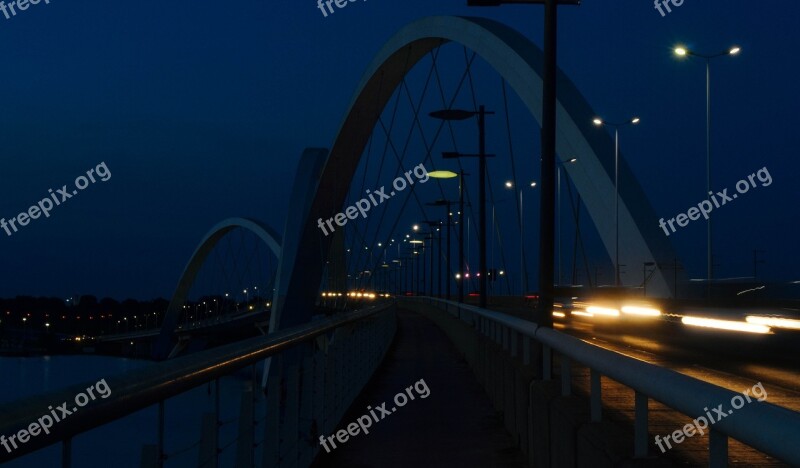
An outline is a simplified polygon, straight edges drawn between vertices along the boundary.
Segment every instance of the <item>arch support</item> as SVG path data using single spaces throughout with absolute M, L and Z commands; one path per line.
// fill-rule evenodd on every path
M 224 220 L 213 227 L 202 239 L 183 271 L 166 313 L 155 349 L 155 359 L 165 359 L 172 348 L 175 334 L 182 307 L 200 270 L 208 256 L 221 239 L 231 231 L 237 228 L 246 229 L 260 238 L 268 247 L 276 257 L 281 258 L 281 241 L 279 235 L 267 225 L 252 219 L 235 217 Z
M 296 233 L 297 238 L 319 247 L 319 256 L 329 251 L 331 239 L 325 238 L 316 225 L 318 218 L 325 219 L 342 208 L 360 159 L 381 112 L 407 73 L 429 52 L 449 42 L 459 43 L 474 51 L 497 71 L 517 93 L 537 121 L 541 122 L 543 54 L 539 48 L 518 32 L 500 23 L 482 18 L 450 17 L 441 16 L 424 18 L 406 26 L 386 43 L 366 71 L 355 93 L 330 152 L 316 181 L 316 186 L 306 222 Z M 591 120 L 596 115 L 576 87 L 562 71 L 558 69 L 557 133 L 556 148 L 560 159 L 580 157 L 580 164 L 564 166 L 580 194 L 611 259 L 615 248 L 614 185 L 614 145 L 610 134 L 592 126 Z M 658 227 L 658 219 L 629 166 L 620 158 L 620 195 L 619 218 L 620 245 L 626 246 L 619 256 L 621 263 L 634 267 L 643 262 L 672 260 L 675 256 L 671 244 Z M 282 276 L 281 280 L 310 282 L 317 286 L 321 280 L 321 268 L 297 264 L 291 280 Z M 657 270 L 647 287 L 655 295 L 669 295 L 672 289 L 661 271 Z M 314 298 L 300 298 L 295 304 L 301 310 L 312 307 Z M 320 263 L 324 264 L 325 256 L 320 256 Z

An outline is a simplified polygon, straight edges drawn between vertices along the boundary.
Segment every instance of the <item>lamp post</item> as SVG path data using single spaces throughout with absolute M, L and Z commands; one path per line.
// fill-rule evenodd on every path
M 556 284 L 560 286 L 562 282 L 562 222 L 562 217 L 561 208 L 562 204 L 561 197 L 561 170 L 566 163 L 576 163 L 578 159 L 573 157 L 565 162 L 563 161 L 556 161 L 557 179 L 557 188 L 556 193 L 557 197 L 556 206 L 557 230 L 557 245 L 558 257 L 557 261 L 558 265 L 558 275 Z
M 437 283 L 437 293 L 438 297 L 441 297 L 442 289 L 442 266 L 441 268 L 442 260 L 442 235 L 441 230 L 442 222 L 440 221 L 425 220 L 423 222 L 429 226 L 431 230 L 431 237 L 436 232 L 436 237 L 438 244 L 438 255 L 439 259 L 437 262 L 438 266 Z M 433 249 L 433 236 L 431 239 L 431 294 L 433 294 L 433 278 L 434 268 L 433 264 L 434 260 Z M 436 231 L 434 231 L 434 227 L 436 227 Z
M 706 164 L 707 168 L 706 189 L 707 193 L 711 192 L 711 141 L 710 137 L 711 115 L 710 86 L 710 63 L 712 59 L 723 56 L 734 56 L 740 53 L 741 48 L 737 46 L 733 46 L 727 50 L 711 55 L 700 54 L 684 47 L 675 47 L 674 52 L 677 56 L 682 57 L 688 56 L 700 58 L 705 60 L 706 68 Z M 707 220 L 707 294 L 710 299 L 710 283 L 713 277 L 712 225 L 710 217 Z
M 628 125 L 637 125 L 640 121 L 639 117 L 634 117 L 629 120 L 624 122 L 614 123 L 605 121 L 599 118 L 594 118 L 593 123 L 598 126 L 610 126 L 614 128 L 615 136 L 615 221 L 615 286 L 620 287 L 619 252 L 619 201 L 618 184 L 619 162 L 619 128 Z
M 479 146 L 479 154 L 465 154 L 454 152 L 443 152 L 443 158 L 477 157 L 479 161 L 479 177 L 480 221 L 479 225 L 480 247 L 479 251 L 480 263 L 479 269 L 480 299 L 480 307 L 485 309 L 487 301 L 487 269 L 486 246 L 486 157 L 494 157 L 493 153 L 488 155 L 485 150 L 485 116 L 494 112 L 486 111 L 484 106 L 480 104 L 478 112 L 472 111 L 449 109 L 433 112 L 429 115 L 435 118 L 446 120 L 464 120 L 474 116 L 478 116 Z
M 527 269 L 525 268 L 526 262 L 526 257 L 524 245 L 524 220 L 523 197 L 523 187 L 519 187 L 519 208 L 518 213 L 519 217 L 520 237 L 520 267 L 521 265 L 520 275 L 521 295 L 524 296 L 528 286 L 528 280 Z M 504 186 L 508 189 L 514 189 L 514 181 L 506 181 Z M 530 187 L 534 189 L 537 185 L 536 181 L 530 182 Z
M 447 264 L 446 296 L 449 301 L 451 294 L 451 283 L 452 279 L 451 262 L 451 249 L 450 247 L 452 218 L 451 206 L 456 202 L 444 199 L 440 199 L 434 202 L 428 203 L 426 204 L 430 206 L 444 206 L 446 210 L 447 230 L 446 254 Z M 455 173 L 451 173 L 455 177 Z M 441 246 L 440 251 L 441 253 Z
M 541 138 L 541 152 L 542 156 L 541 169 L 542 178 L 541 183 L 542 193 L 541 197 L 539 257 L 539 280 L 540 298 L 537 313 L 537 323 L 541 326 L 552 327 L 553 288 L 554 212 L 554 195 L 553 178 L 556 150 L 556 93 L 557 41 L 557 6 L 563 4 L 580 5 L 580 0 L 468 0 L 468 6 L 497 6 L 503 4 L 544 4 L 544 39 L 542 84 L 543 94 Z
M 643 296 L 646 297 L 646 293 L 647 273 L 647 267 L 650 267 L 655 266 L 655 262 L 643 262 Z
M 418 293 L 420 290 L 419 284 L 421 280 L 422 285 L 421 289 L 424 296 L 425 288 L 425 271 L 426 267 L 425 262 L 425 255 L 424 250 L 425 246 L 424 240 L 416 239 L 411 239 L 409 242 L 414 250 L 414 254 L 421 256 L 416 258 L 417 270 L 417 280 L 416 285 Z M 415 232 L 419 227 L 415 225 Z M 424 237 L 425 233 L 420 233 Z

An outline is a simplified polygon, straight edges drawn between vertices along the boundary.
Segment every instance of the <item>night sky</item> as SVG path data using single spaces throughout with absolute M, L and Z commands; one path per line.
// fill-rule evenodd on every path
M 90 294 L 120 298 L 169 297 L 195 245 L 210 227 L 229 216 L 258 217 L 282 232 L 296 162 L 304 147 L 330 147 L 362 73 L 387 39 L 405 24 L 428 15 L 486 16 L 508 24 L 541 45 L 541 6 L 467 8 L 464 0 L 357 1 L 325 18 L 312 0 L 212 2 L 117 2 L 52 0 L 33 5 L 8 20 L 0 14 L 0 60 L 3 76 L 0 92 L 0 216 L 9 219 L 95 166 L 104 161 L 113 176 L 106 182 L 98 182 L 9 237 L 0 230 L 0 296 Z M 670 50 L 679 43 L 709 54 L 738 44 L 741 55 L 716 59 L 712 65 L 714 173 L 712 186 L 720 190 L 766 166 L 774 184 L 753 191 L 715 214 L 716 244 L 723 274 L 747 273 L 754 248 L 765 249 L 767 277 L 777 280 L 798 280 L 798 192 L 798 63 L 793 50 L 800 42 L 797 2 L 708 1 L 688 0 L 663 18 L 649 1 L 584 0 L 582 7 L 561 7 L 559 62 L 596 111 L 609 120 L 623 120 L 636 113 L 642 125 L 624 131 L 624 153 L 658 214 L 669 218 L 704 200 L 705 170 L 705 81 L 702 61 L 677 59 Z M 692 278 L 704 275 L 705 226 L 696 222 L 671 238 Z

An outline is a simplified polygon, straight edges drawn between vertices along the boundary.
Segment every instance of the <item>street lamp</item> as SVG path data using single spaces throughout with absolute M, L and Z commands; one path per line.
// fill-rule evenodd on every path
M 429 173 L 432 177 L 439 178 L 452 178 L 454 174 L 459 177 L 459 199 L 458 204 L 459 208 L 458 217 L 459 233 L 458 231 L 459 246 L 458 271 L 464 271 L 464 188 L 464 177 L 469 174 L 461 169 L 460 174 L 456 174 L 450 171 L 436 171 Z M 444 201 L 439 206 L 447 205 L 448 223 L 448 268 L 450 268 L 449 232 L 452 214 L 450 207 L 453 202 L 448 203 Z M 463 304 L 463 282 L 458 281 L 458 292 L 459 302 Z M 453 277 L 449 273 L 448 288 L 448 299 L 449 297 L 449 280 Z
M 524 246 L 524 232 L 523 187 L 520 187 L 519 192 L 519 215 L 520 237 L 520 256 L 521 254 L 520 262 L 521 268 L 520 273 L 521 295 L 524 296 L 528 286 L 528 278 L 526 266 L 526 256 Z M 504 186 L 508 189 L 514 189 L 514 181 L 506 181 Z M 536 181 L 530 182 L 530 187 L 534 189 L 537 185 Z
M 487 301 L 487 269 L 486 246 L 486 158 L 495 156 L 485 152 L 485 115 L 495 113 L 485 110 L 485 106 L 481 105 L 478 111 L 472 111 L 453 109 L 448 109 L 432 112 L 429 116 L 443 120 L 463 120 L 477 116 L 478 120 L 479 142 L 479 154 L 463 154 L 455 152 L 443 152 L 443 158 L 477 157 L 479 161 L 479 173 L 480 225 L 479 229 L 480 235 L 480 264 L 479 268 L 480 278 L 480 307 L 485 309 Z
M 646 297 L 646 284 L 648 279 L 647 274 L 647 267 L 650 267 L 655 266 L 655 262 L 643 262 L 643 296 Z
M 441 268 L 442 260 L 442 236 L 441 229 L 442 221 L 436 221 L 426 220 L 422 221 L 430 227 L 431 237 L 434 233 L 433 229 L 436 227 L 436 238 L 438 242 L 438 254 L 439 260 L 437 261 L 438 267 L 437 295 L 441 298 L 442 280 L 442 266 Z M 433 263 L 434 259 L 433 252 L 433 237 L 432 236 L 431 248 L 431 294 L 433 294 L 433 276 L 434 270 Z
M 728 49 L 712 55 L 707 55 L 698 53 L 684 47 L 675 47 L 674 52 L 677 56 L 682 57 L 688 56 L 700 58 L 705 60 L 706 68 L 706 131 L 707 175 L 707 182 L 706 193 L 711 192 L 711 142 L 710 137 L 711 115 L 710 86 L 710 63 L 712 59 L 724 56 L 733 56 L 737 55 L 741 52 L 741 48 L 737 46 L 733 46 Z M 710 217 L 707 220 L 707 293 L 710 298 L 710 283 L 713 276 L 712 243 L 712 225 Z
M 593 123 L 598 126 L 610 126 L 614 128 L 615 136 L 615 221 L 615 286 L 620 287 L 619 252 L 619 204 L 618 183 L 619 161 L 619 128 L 628 125 L 637 125 L 640 121 L 640 117 L 634 117 L 627 121 L 616 123 L 608 122 L 598 118 L 593 119 Z
M 573 157 L 566 161 L 557 160 L 555 163 L 557 172 L 557 191 L 556 189 L 557 199 L 556 205 L 557 231 L 558 269 L 558 276 L 556 284 L 560 286 L 562 282 L 562 217 L 561 208 L 562 204 L 561 197 L 561 168 L 567 163 L 573 163 L 577 162 L 577 158 Z
M 429 206 L 444 206 L 446 210 L 447 230 L 447 252 L 446 256 L 447 260 L 447 271 L 446 294 L 447 299 L 450 300 L 450 292 L 451 288 L 450 284 L 452 280 L 451 261 L 451 251 L 450 247 L 451 229 L 452 224 L 451 219 L 452 214 L 451 207 L 456 202 L 444 199 L 440 199 L 433 202 L 426 203 Z M 438 173 L 442 171 L 434 171 Z M 440 247 L 440 254 L 441 252 L 441 245 Z M 441 271 L 440 276 L 441 278 Z
M 580 5 L 580 0 L 468 0 L 468 6 L 497 6 L 503 4 L 544 4 L 544 45 L 542 57 L 542 76 L 541 171 L 542 172 L 540 206 L 539 273 L 539 291 L 540 295 L 536 320 L 539 325 L 552 328 L 553 323 L 552 314 L 553 303 L 554 197 L 553 176 L 556 154 L 556 112 L 557 100 L 556 96 L 557 70 L 557 19 L 558 5 L 563 4 Z M 549 372 L 545 372 L 546 378 L 550 379 Z

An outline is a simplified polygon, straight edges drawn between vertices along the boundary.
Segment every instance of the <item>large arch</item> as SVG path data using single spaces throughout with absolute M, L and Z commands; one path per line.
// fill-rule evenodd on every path
M 278 259 L 281 255 L 281 240 L 279 235 L 270 227 L 254 219 L 234 217 L 225 220 L 212 227 L 200 242 L 183 271 L 164 318 L 156 349 L 156 357 L 163 359 L 172 347 L 174 335 L 180 316 L 182 306 L 185 302 L 198 273 L 203 265 L 206 259 L 213 249 L 224 236 L 234 229 L 241 228 L 248 230 L 260 238 Z
M 414 65 L 432 50 L 449 42 L 457 42 L 476 52 L 504 78 L 520 97 L 537 121 L 541 122 L 542 102 L 542 51 L 520 33 L 498 22 L 480 18 L 450 17 L 428 17 L 407 25 L 392 37 L 378 53 L 361 80 L 330 152 L 321 164 L 323 168 L 314 175 L 316 188 L 304 225 L 298 232 L 299 244 L 310 248 L 319 261 L 305 262 L 278 279 L 286 281 L 281 292 L 281 305 L 292 309 L 291 317 L 280 318 L 280 309 L 273 318 L 286 326 L 307 321 L 304 311 L 311 311 L 314 295 L 308 295 L 309 283 L 319 284 L 326 253 L 330 247 L 330 239 L 325 238 L 316 225 L 318 218 L 327 218 L 341 209 L 362 154 L 380 114 L 403 78 Z M 614 251 L 614 165 L 613 142 L 609 134 L 593 127 L 591 121 L 595 114 L 586 100 L 563 72 L 558 70 L 557 151 L 561 158 L 580 156 L 580 164 L 564 166 L 580 194 L 608 252 Z M 620 253 L 620 263 L 633 267 L 643 262 L 672 260 L 675 256 L 671 244 L 658 227 L 656 215 L 626 162 L 620 157 L 620 179 L 626 182 L 620 186 L 620 244 L 625 248 Z M 654 295 L 669 295 L 672 289 L 661 271 L 657 270 L 648 285 Z

